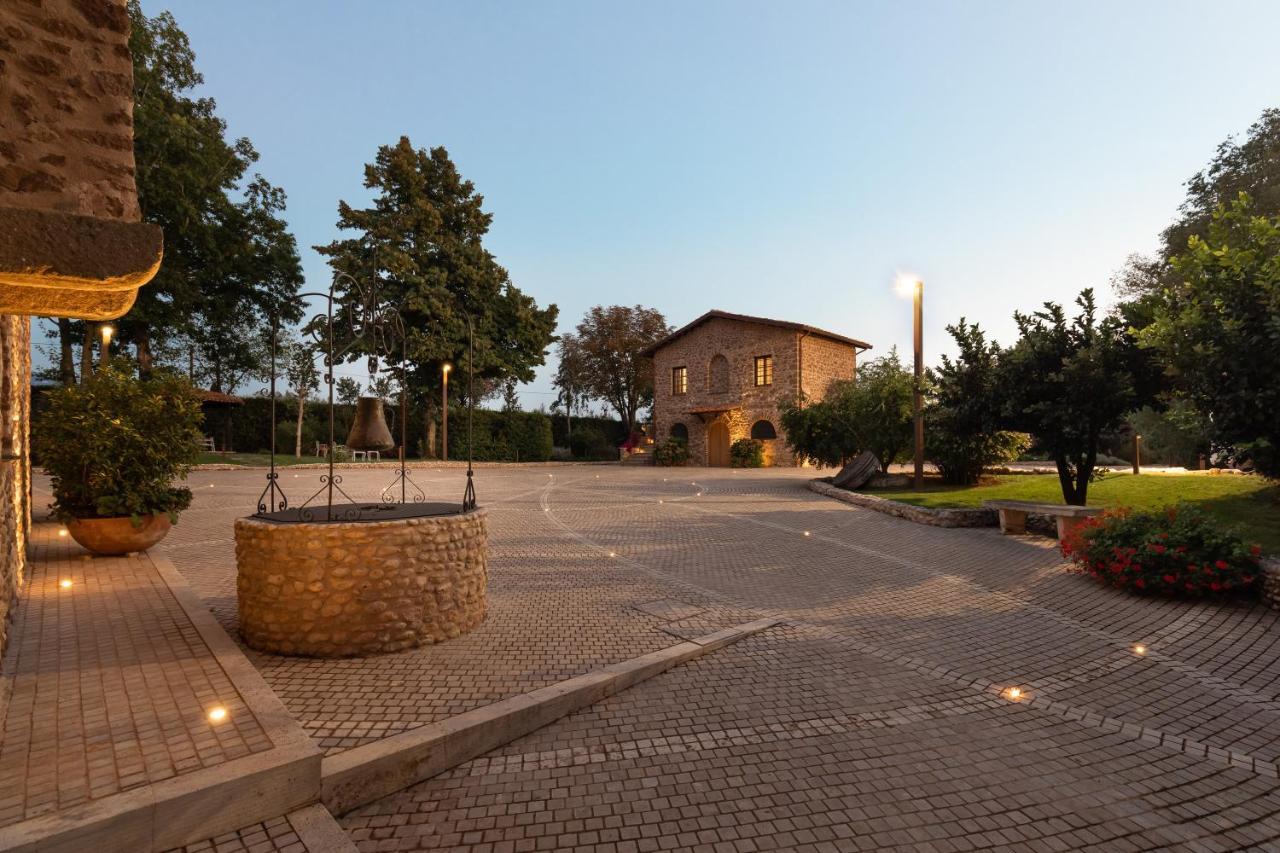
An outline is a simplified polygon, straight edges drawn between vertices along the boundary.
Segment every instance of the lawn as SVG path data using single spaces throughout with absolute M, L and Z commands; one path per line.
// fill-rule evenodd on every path
M 1156 509 L 1182 501 L 1194 503 L 1235 529 L 1248 540 L 1259 542 L 1268 553 L 1280 554 L 1280 486 L 1255 476 L 1190 474 L 1182 475 L 1111 473 L 1090 484 L 1088 505 L 1107 507 L 1125 506 L 1143 510 Z M 978 486 L 964 487 L 948 486 L 936 481 L 926 482 L 925 491 L 897 490 L 868 490 L 878 496 L 924 507 L 977 507 L 988 499 L 1015 499 L 1049 503 L 1062 503 L 1061 489 L 1056 474 L 1000 476 Z

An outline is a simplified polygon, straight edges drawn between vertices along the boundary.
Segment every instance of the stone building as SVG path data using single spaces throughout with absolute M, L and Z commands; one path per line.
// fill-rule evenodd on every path
M 128 45 L 130 26 L 125 0 L 23 0 L 0 3 L 0 649 L 4 648 L 9 612 L 24 578 L 26 538 L 30 522 L 30 316 L 34 315 L 103 320 L 119 317 L 132 307 L 138 288 L 157 272 L 162 254 L 162 236 L 158 226 L 141 223 L 134 173 L 132 60 Z
M 646 350 L 655 367 L 654 436 L 658 442 L 674 437 L 688 440 L 691 465 L 728 466 L 730 445 L 748 436 L 764 443 L 766 465 L 794 465 L 797 461 L 786 445 L 779 421 L 780 408 L 801 397 L 811 401 L 822 399 L 832 381 L 853 379 L 858 353 L 871 348 L 869 344 L 803 324 L 711 310 Z

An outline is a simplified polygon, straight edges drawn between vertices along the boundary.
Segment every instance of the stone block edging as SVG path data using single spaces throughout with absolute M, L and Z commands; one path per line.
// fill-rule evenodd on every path
M 317 803 L 320 786 L 321 751 L 296 721 L 167 558 L 151 551 L 138 559 L 148 558 L 272 743 L 274 748 L 88 802 L 79 806 L 0 828 L 0 851 L 10 853 L 82 853 L 87 850 L 163 851 L 220 835 Z
M 574 678 L 323 758 L 321 801 L 337 816 L 421 782 L 549 724 L 558 719 L 676 666 L 784 622 L 780 617 L 769 617 L 699 637 L 646 655 L 609 665 Z
M 808 482 L 809 490 L 840 501 L 922 524 L 948 528 L 965 527 L 995 527 L 998 523 L 997 512 L 993 509 L 939 509 L 919 507 L 868 494 L 849 491 L 832 485 L 820 479 L 813 479 Z
M 1262 583 L 1259 591 L 1262 601 L 1274 609 L 1280 609 L 1280 558 L 1262 558 Z

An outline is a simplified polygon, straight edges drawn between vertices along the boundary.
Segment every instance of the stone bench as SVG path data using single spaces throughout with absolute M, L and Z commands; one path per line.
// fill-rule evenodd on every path
M 987 500 L 983 502 L 984 507 L 997 510 L 1001 532 L 1005 534 L 1024 534 L 1028 513 L 1053 517 L 1056 521 L 1058 538 L 1063 539 L 1069 532 L 1086 518 L 1099 515 L 1103 512 L 1102 508 L 1052 504 L 1046 504 L 1013 500 Z

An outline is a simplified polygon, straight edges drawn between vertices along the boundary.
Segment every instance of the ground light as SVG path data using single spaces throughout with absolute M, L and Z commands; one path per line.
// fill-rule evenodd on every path
M 228 716 L 228 712 L 226 708 L 222 706 L 215 706 L 208 711 L 207 717 L 210 722 L 215 723 L 219 723 L 227 719 Z
M 1007 688 L 1003 691 L 1002 696 L 1007 699 L 1014 702 L 1019 702 L 1028 697 L 1026 692 L 1023 688 L 1016 686 L 1012 686 Z
M 69 579 L 63 579 L 59 582 L 59 586 L 64 589 L 70 589 L 73 585 L 73 581 Z
M 804 537 L 809 537 L 811 536 L 811 532 L 807 530 L 803 531 L 803 533 Z
M 65 537 L 69 535 L 69 531 L 65 528 L 60 528 L 58 532 L 58 537 Z
M 1137 656 L 1141 657 L 1146 655 L 1147 649 L 1145 645 L 1141 644 L 1135 644 L 1132 648 L 1133 653 Z

